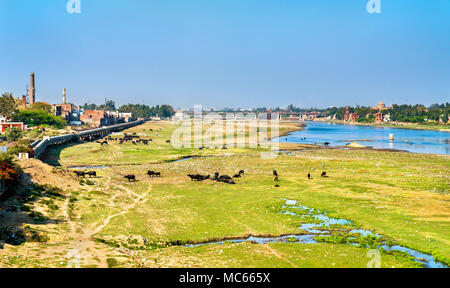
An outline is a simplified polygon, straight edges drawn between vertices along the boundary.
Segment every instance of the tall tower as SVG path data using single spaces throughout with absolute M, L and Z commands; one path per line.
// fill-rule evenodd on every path
M 63 100 L 62 104 L 66 104 L 66 88 L 63 88 Z
M 30 103 L 32 106 L 35 102 L 35 76 L 34 72 L 31 73 L 30 82 L 31 82 L 30 85 Z

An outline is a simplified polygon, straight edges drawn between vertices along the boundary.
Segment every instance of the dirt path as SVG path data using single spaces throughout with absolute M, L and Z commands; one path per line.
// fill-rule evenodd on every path
M 291 265 L 292 267 L 297 268 L 299 267 L 291 261 L 286 258 L 278 253 L 272 248 L 267 244 L 266 244 L 261 245 L 265 248 L 279 259 L 284 261 Z
M 110 216 L 105 219 L 101 225 L 96 228 L 95 229 L 92 234 L 93 235 L 98 233 L 105 227 L 106 227 L 113 218 L 126 214 L 130 209 L 134 208 L 139 204 L 145 203 L 148 199 L 144 199 L 146 195 L 142 195 L 140 196 L 135 193 L 130 191 L 130 193 L 137 196 L 137 199 L 131 204 L 127 206 L 124 210 L 119 213 Z M 129 191 L 130 190 L 122 186 L 119 187 L 121 187 Z M 149 191 L 152 190 L 150 186 Z
M 126 214 L 131 209 L 147 201 L 145 198 L 148 193 L 141 195 L 139 195 L 127 188 L 120 185 L 121 188 L 127 191 L 127 193 L 135 196 L 135 200 L 131 204 L 127 206 L 119 213 L 110 216 L 103 220 L 101 225 L 92 227 L 84 227 L 78 223 L 70 219 L 69 204 L 71 199 L 67 198 L 63 206 L 63 213 L 66 221 L 70 228 L 69 237 L 71 240 L 61 248 L 65 253 L 67 261 L 67 267 L 73 268 L 88 267 L 94 266 L 101 268 L 108 268 L 107 258 L 109 254 L 113 253 L 112 249 L 100 243 L 98 243 L 93 240 L 93 236 L 105 228 L 113 218 Z M 149 191 L 153 188 L 150 186 L 148 190 Z M 84 232 L 77 232 L 81 230 Z

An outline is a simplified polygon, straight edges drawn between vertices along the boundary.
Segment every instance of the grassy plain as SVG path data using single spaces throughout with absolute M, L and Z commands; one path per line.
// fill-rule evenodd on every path
M 111 143 L 106 146 L 91 142 L 53 150 L 49 158 L 52 163 L 64 167 L 87 165 L 112 165 L 97 171 L 98 177 L 80 181 L 62 169 L 44 167 L 45 174 L 35 168 L 41 164 L 30 165 L 28 171 L 36 180 L 63 188 L 65 199 L 55 200 L 61 208 L 55 216 L 66 221 L 49 224 L 30 224 L 30 226 L 48 234 L 52 240 L 47 244 L 26 242 L 20 246 L 6 245 L 0 252 L 0 267 L 66 267 L 70 250 L 82 251 L 81 267 L 366 267 L 368 260 L 367 249 L 343 244 L 315 244 L 275 243 L 264 245 L 247 243 L 186 247 L 182 244 L 235 238 L 245 236 L 302 234 L 298 227 L 303 220 L 278 213 L 284 199 L 298 200 L 301 204 L 321 210 L 333 217 L 351 220 L 354 225 L 386 236 L 397 243 L 425 252 L 434 253 L 447 262 L 450 257 L 450 177 L 450 156 L 427 155 L 361 150 L 326 149 L 298 146 L 292 154 L 281 153 L 273 160 L 261 157 L 264 148 L 196 149 L 176 149 L 167 141 L 176 127 L 166 122 L 150 122 L 124 132 L 130 133 L 137 132 L 154 140 L 149 146 Z M 186 175 L 190 173 L 213 174 L 217 172 L 232 175 L 242 169 L 247 173 L 234 186 L 210 181 L 192 183 Z M 412 267 L 415 263 L 400 256 L 381 253 L 382 267 Z M 152 178 L 145 175 L 148 170 L 161 171 L 163 178 Z M 137 183 L 128 183 L 122 176 L 132 173 L 137 176 Z M 279 188 L 275 187 L 272 174 L 274 168 L 280 175 Z M 282 126 L 281 134 L 299 128 L 291 125 Z M 183 161 L 167 162 L 187 156 L 204 156 Z M 321 171 L 326 171 L 331 178 L 320 178 Z M 308 172 L 314 176 L 312 180 L 307 179 Z M 41 207 L 40 212 L 47 216 L 46 210 Z

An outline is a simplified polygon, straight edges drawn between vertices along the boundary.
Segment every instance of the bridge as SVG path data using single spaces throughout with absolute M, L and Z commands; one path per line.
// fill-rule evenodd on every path
M 31 146 L 34 152 L 34 157 L 37 158 L 43 154 L 49 146 L 54 145 L 59 145 L 70 142 L 82 140 L 93 139 L 109 134 L 113 132 L 123 130 L 135 126 L 143 124 L 145 120 L 136 121 L 108 126 L 103 127 L 90 130 L 87 130 L 76 133 L 57 136 L 51 137 L 45 137 L 42 139 L 37 140 L 31 144 Z

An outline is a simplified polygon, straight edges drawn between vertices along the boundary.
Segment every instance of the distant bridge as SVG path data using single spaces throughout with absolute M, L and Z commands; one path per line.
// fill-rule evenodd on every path
M 125 123 L 97 128 L 95 129 L 82 131 L 77 133 L 57 136 L 51 137 L 45 137 L 32 143 L 31 146 L 34 152 L 34 157 L 39 158 L 46 150 L 48 146 L 53 145 L 58 145 L 66 143 L 73 141 L 92 139 L 101 136 L 106 135 L 113 132 L 123 130 L 135 126 L 139 125 L 144 123 L 144 120 L 139 120 L 133 122 Z

